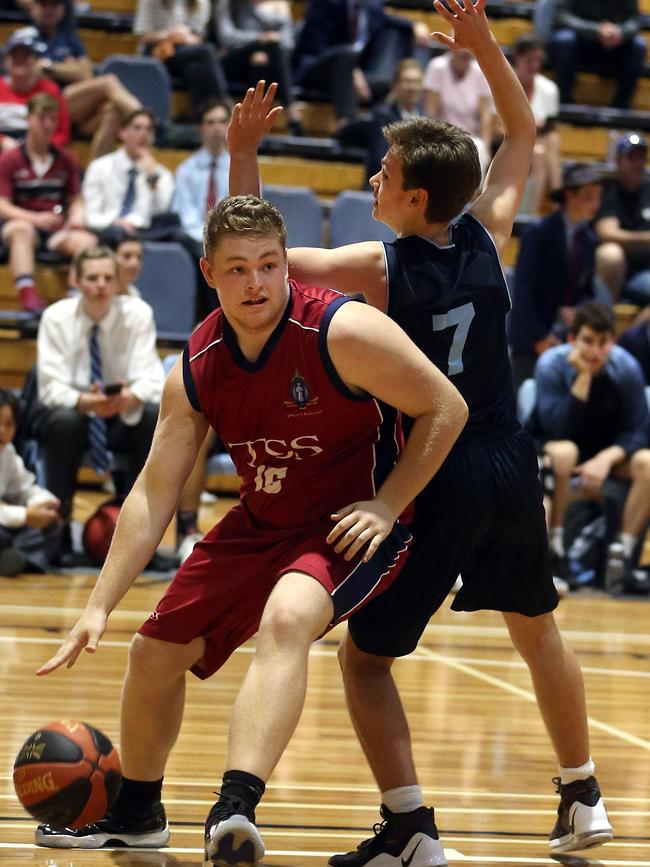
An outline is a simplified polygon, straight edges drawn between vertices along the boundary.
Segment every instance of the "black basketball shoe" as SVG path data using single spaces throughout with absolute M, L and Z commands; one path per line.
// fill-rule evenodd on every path
M 558 818 L 549 839 L 552 852 L 564 852 L 592 847 L 606 842 L 612 839 L 613 833 L 597 781 L 593 775 L 588 778 L 563 785 L 559 777 L 553 779 L 561 798 L 558 810 Z
M 160 848 L 166 846 L 169 840 L 170 832 L 163 805 L 161 804 L 150 818 L 140 822 L 129 822 L 108 813 L 100 820 L 76 830 L 65 828 L 57 828 L 47 824 L 40 824 L 35 833 L 35 845 L 53 848 L 73 848 L 88 849 L 134 847 L 151 848 Z
M 243 801 L 236 797 L 222 795 L 219 801 L 215 803 L 207 817 L 205 825 L 205 860 L 221 867 L 254 867 L 261 864 L 265 849 L 263 841 L 255 823 L 255 814 L 247 808 Z
M 373 826 L 374 837 L 362 842 L 355 851 L 344 854 L 333 855 L 327 863 L 332 867 L 437 867 L 448 863 L 439 839 L 432 808 L 422 807 L 407 813 L 392 813 L 385 805 L 381 805 L 380 812 L 384 821 Z

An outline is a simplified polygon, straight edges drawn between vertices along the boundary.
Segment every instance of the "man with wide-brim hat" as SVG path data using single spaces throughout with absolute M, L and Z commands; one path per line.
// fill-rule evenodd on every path
M 592 164 L 578 163 L 565 167 L 561 186 L 550 197 L 561 205 L 556 212 L 528 226 L 522 235 L 520 249 L 514 277 L 513 307 L 509 322 L 509 339 L 512 350 L 512 361 L 516 384 L 531 376 L 537 359 L 545 350 L 564 341 L 577 307 L 589 300 L 603 297 L 603 290 L 595 281 L 595 256 L 597 238 L 590 224 L 600 206 L 604 179 L 602 170 Z
M 650 303 L 650 181 L 646 174 L 648 143 L 639 132 L 628 131 L 618 139 L 615 150 L 616 166 L 615 176 L 605 184 L 602 206 L 595 225 L 600 243 L 597 256 L 597 272 L 607 284 L 615 300 L 622 299 L 644 306 Z

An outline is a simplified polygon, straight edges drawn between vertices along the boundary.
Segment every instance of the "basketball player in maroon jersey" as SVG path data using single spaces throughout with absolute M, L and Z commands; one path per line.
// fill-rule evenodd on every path
M 236 648 L 258 631 L 256 653 L 233 709 L 222 790 L 205 823 L 206 858 L 221 866 L 259 864 L 265 850 L 253 816 L 268 779 L 294 731 L 304 702 L 309 644 L 395 580 L 410 540 L 398 517 L 441 465 L 466 421 L 466 405 L 456 390 L 396 326 L 380 312 L 333 291 L 303 286 L 287 279 L 286 228 L 276 208 L 251 195 L 224 199 L 208 216 L 202 269 L 209 284 L 218 289 L 221 306 L 197 328 L 166 383 L 158 426 L 147 463 L 123 507 L 109 555 L 82 616 L 59 651 L 37 673 L 45 675 L 64 663 L 71 667 L 83 649 L 94 653 L 111 613 L 158 545 L 210 424 L 224 441 L 242 478 L 241 501 L 198 544 L 133 642 L 122 697 L 121 746 L 124 781 L 117 803 L 101 821 L 76 830 L 39 825 L 35 841 L 43 846 L 93 848 L 114 844 L 157 847 L 168 843 L 169 829 L 160 797 L 164 767 L 182 722 L 186 670 L 204 679 L 216 672 Z M 400 410 L 416 420 L 401 453 Z

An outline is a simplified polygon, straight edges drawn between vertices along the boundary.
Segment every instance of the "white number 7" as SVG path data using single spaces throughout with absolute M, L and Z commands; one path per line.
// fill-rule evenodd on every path
M 432 315 L 432 326 L 434 331 L 441 331 L 453 326 L 455 330 L 449 354 L 447 375 L 451 376 L 462 373 L 464 369 L 462 356 L 471 323 L 475 315 L 474 303 L 470 302 L 456 308 L 451 309 L 446 314 Z

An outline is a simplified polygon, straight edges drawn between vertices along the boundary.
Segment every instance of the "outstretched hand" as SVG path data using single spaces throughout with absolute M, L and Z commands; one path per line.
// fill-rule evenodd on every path
M 65 663 L 67 668 L 72 668 L 83 648 L 90 653 L 94 653 L 97 649 L 98 643 L 106 628 L 107 616 L 103 611 L 94 608 L 85 610 L 71 631 L 68 637 L 53 657 L 35 671 L 40 676 L 48 674 Z
M 272 107 L 277 88 L 277 83 L 271 83 L 267 89 L 265 80 L 259 80 L 255 88 L 248 89 L 241 103 L 237 103 L 234 108 L 227 135 L 227 144 L 229 153 L 256 152 L 262 138 L 269 132 L 276 118 L 282 111 L 282 106 Z
M 458 50 L 465 49 L 473 52 L 482 45 L 491 36 L 485 12 L 486 0 L 478 0 L 474 3 L 470 0 L 464 0 L 464 6 L 457 0 L 445 0 L 446 5 L 440 0 L 434 0 L 433 6 L 440 16 L 452 26 L 453 36 L 437 31 L 430 36 L 450 50 Z

